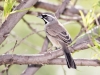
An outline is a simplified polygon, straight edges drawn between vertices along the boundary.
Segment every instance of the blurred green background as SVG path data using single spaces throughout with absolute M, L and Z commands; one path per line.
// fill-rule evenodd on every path
M 67 75 L 99 75 L 100 73 L 100 67 L 90 66 L 79 66 L 78 65 L 77 70 L 72 69 L 68 69 L 66 65 L 65 66 L 61 65 L 44 65 L 43 67 L 39 69 L 35 75 L 64 75 L 64 72 L 63 67 L 65 70 Z M 32 29 L 31 31 L 30 29 L 23 20 L 20 20 L 18 23 L 11 32 L 11 34 L 9 36 L 3 43 L 0 47 L 0 54 L 2 54 L 6 52 L 12 48 L 13 48 L 17 39 L 18 43 L 20 40 L 29 34 L 32 33 Z M 18 47 L 16 47 L 13 53 L 16 54 L 38 54 L 40 52 L 44 39 L 43 39 L 39 36 L 36 34 L 34 34 L 32 35 L 27 38 L 22 42 L 21 43 Z M 38 31 L 41 30 L 45 29 L 44 28 L 43 24 L 45 23 L 41 20 L 42 19 L 36 17 L 36 16 L 29 15 L 25 15 L 24 18 L 30 23 L 32 23 L 31 26 Z M 72 38 L 76 38 L 75 37 L 79 32 L 81 27 L 80 26 L 77 22 L 71 21 L 70 23 L 66 24 L 65 23 L 67 22 L 60 20 L 59 21 L 63 24 L 65 24 L 65 26 L 68 31 L 72 37 Z M 91 49 L 86 49 L 86 50 L 73 53 L 73 58 L 89 58 L 91 59 L 96 53 Z M 19 75 L 26 69 L 27 65 L 13 65 L 9 70 L 9 75 Z M 84 9 L 88 10 L 92 8 L 93 4 L 97 2 L 99 0 L 78 0 L 76 5 L 78 5 L 82 7 Z M 62 1 L 60 0 L 42 0 L 45 1 L 55 4 L 59 4 Z M 41 11 L 39 10 L 46 12 L 50 12 L 48 11 L 34 8 L 31 10 L 36 11 Z M 5 68 L 4 66 L 0 66 L 0 71 L 1 71 Z M 40 32 L 44 37 L 45 35 L 44 31 L 43 30 L 42 32 Z M 18 38 L 13 37 L 12 34 L 16 36 Z M 37 25 L 35 24 L 39 23 L 42 25 Z M 73 0 L 70 2 L 72 3 L 75 1 Z

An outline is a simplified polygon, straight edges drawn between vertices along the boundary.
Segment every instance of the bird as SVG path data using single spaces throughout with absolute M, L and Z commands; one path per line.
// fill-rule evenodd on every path
M 72 41 L 71 37 L 68 32 L 61 23 L 57 20 L 56 16 L 48 13 L 39 13 L 38 16 L 39 18 L 43 19 L 44 23 L 45 23 L 45 27 L 44 30 L 46 33 L 47 38 L 49 39 L 53 46 L 54 47 L 57 49 L 60 48 L 62 48 L 63 51 L 65 56 L 66 61 L 68 68 L 71 68 L 76 69 L 77 68 L 75 63 L 72 57 L 69 49 L 68 46 L 69 45 L 73 42 Z

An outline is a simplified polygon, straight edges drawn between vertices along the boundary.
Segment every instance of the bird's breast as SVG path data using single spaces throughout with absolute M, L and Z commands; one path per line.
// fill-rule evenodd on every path
M 48 39 L 49 39 L 53 46 L 53 47 L 57 47 L 58 48 L 62 46 L 60 44 L 56 37 L 53 37 L 48 34 L 47 35 Z

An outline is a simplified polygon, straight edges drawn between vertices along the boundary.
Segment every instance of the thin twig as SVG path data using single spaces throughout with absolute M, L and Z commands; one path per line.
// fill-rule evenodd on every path
M 35 45 L 32 43 L 31 43 L 28 41 L 24 39 L 22 42 L 33 49 L 40 50 L 40 47 Z M 16 34 L 10 33 L 10 35 L 16 39 L 16 40 L 21 41 L 23 39 L 21 37 Z
M 22 19 L 28 26 L 33 32 L 37 32 L 36 29 L 35 29 L 31 26 L 29 22 L 27 22 L 23 17 Z M 42 38 L 44 38 L 44 36 L 38 33 L 36 34 L 38 35 Z
M 4 21 L 0 27 L 0 45 L 7 37 L 8 36 L 4 36 L 10 33 L 11 31 L 20 20 L 28 11 L 29 10 L 24 10 L 26 11 L 14 13 L 9 15 L 5 21 Z M 34 5 L 35 5 L 38 0 L 22 0 L 22 2 L 13 10 L 20 10 L 24 9 L 29 8 Z
M 82 32 L 82 28 L 81 28 L 79 33 L 78 34 L 73 40 L 74 41 L 81 35 L 83 31 Z
M 44 31 L 45 30 L 41 30 L 41 31 L 33 32 L 29 34 L 21 40 L 19 41 L 21 42 L 17 43 L 15 47 L 19 46 L 22 42 L 23 41 L 30 36 L 34 34 L 38 33 L 42 31 Z M 13 48 L 9 49 L 12 50 L 13 50 Z
M 59 15 L 63 13 L 65 9 L 67 4 L 68 4 L 70 0 L 64 0 L 61 6 L 59 7 L 55 13 L 55 16 L 58 18 L 61 16 Z
M 78 0 L 75 0 L 73 4 L 73 8 L 75 6 Z
M 47 10 L 54 12 L 58 11 L 56 10 L 59 9 L 59 5 L 57 5 L 45 2 L 39 1 L 38 1 L 35 6 L 35 8 L 39 8 Z M 62 14 L 67 16 L 74 15 L 75 14 L 80 15 L 79 10 L 81 10 L 85 15 L 87 12 L 87 11 L 81 8 L 72 7 L 74 8 L 70 7 L 66 7 L 66 9 L 64 10 Z M 61 10 L 61 9 L 60 8 L 60 10 Z
M 76 16 L 72 15 L 74 16 L 64 17 L 61 16 L 58 18 L 66 21 L 77 21 L 78 19 L 78 21 L 82 20 L 81 16 L 78 16 L 74 15 Z M 41 13 L 42 13 L 44 12 L 40 12 L 28 11 L 27 15 L 28 14 L 30 15 L 34 15 L 37 16 L 35 14 Z M 41 23 L 36 23 L 32 22 L 34 23 L 30 23 L 28 24 L 39 25 L 45 25 Z M 32 13 L 36 13 L 34 14 Z
M 14 46 L 14 47 L 3 54 L 8 54 L 11 50 L 13 54 L 15 48 L 16 48 L 17 43 L 17 39 Z
M 31 65 L 27 67 L 26 70 L 20 75 L 31 75 L 35 74 L 38 70 L 39 69 L 43 66 L 41 65 Z M 47 51 L 48 46 L 49 42 L 48 38 L 46 37 L 43 44 L 40 54 Z
M 4 71 L 3 69 L 0 73 L 0 75 L 4 75 L 2 74 L 6 72 L 6 75 L 8 75 L 8 71 L 11 66 L 12 65 L 6 65 Z
M 77 20 L 77 22 L 78 22 L 85 33 L 87 32 L 87 29 L 81 21 Z
M 81 27 L 82 27 L 85 33 L 89 32 L 88 31 L 87 27 L 85 27 L 85 26 L 81 21 L 77 21 L 79 24 L 80 22 Z M 93 37 L 91 35 L 87 34 L 87 35 L 89 39 L 88 39 L 90 43 L 91 41 L 91 45 L 94 46 L 94 45 L 93 41 L 91 37 Z
M 97 26 L 98 25 L 99 27 L 100 23 L 98 20 L 99 20 L 99 17 L 96 17 L 96 15 L 94 15 L 95 21 Z M 92 21 L 92 23 L 93 23 L 93 22 Z

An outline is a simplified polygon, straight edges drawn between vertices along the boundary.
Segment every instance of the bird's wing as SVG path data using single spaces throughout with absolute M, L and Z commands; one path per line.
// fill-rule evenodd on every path
M 68 45 L 69 44 L 72 42 L 70 35 L 68 33 L 62 26 L 58 25 L 54 26 L 55 25 L 51 25 L 46 28 L 47 29 L 46 32 L 53 37 L 54 37 L 59 41 L 61 41 Z M 55 27 L 55 28 L 54 29 L 54 27 Z
M 67 32 L 63 31 L 64 32 L 61 32 L 57 35 L 59 38 L 60 39 L 67 45 L 71 44 L 72 40 L 70 36 Z

